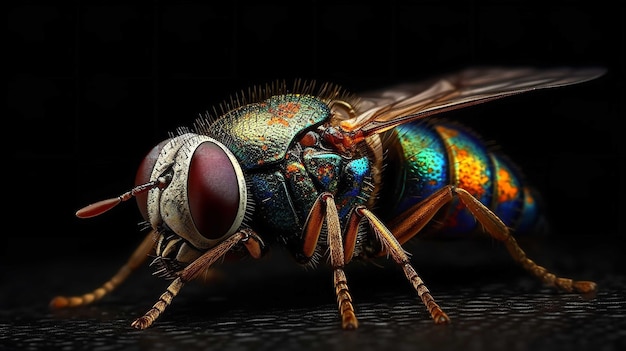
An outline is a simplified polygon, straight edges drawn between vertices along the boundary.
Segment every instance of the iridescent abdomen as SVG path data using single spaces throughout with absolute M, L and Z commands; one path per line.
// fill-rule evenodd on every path
M 383 182 L 384 190 L 379 203 L 386 219 L 391 219 L 418 203 L 442 187 L 449 184 L 465 189 L 495 212 L 508 226 L 514 228 L 516 232 L 525 232 L 534 225 L 537 215 L 537 206 L 533 195 L 516 170 L 504 157 L 488 150 L 484 143 L 468 129 L 456 124 L 448 123 L 413 123 L 396 128 L 385 137 L 385 145 L 388 150 Z M 442 209 L 440 214 L 436 219 L 438 231 L 455 234 L 473 232 L 477 227 L 477 223 L 470 213 L 456 200 L 448 206 Z

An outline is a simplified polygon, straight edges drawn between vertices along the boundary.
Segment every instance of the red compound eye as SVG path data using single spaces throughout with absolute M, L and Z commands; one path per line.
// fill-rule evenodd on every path
M 194 153 L 190 164 L 188 176 L 188 199 L 191 215 L 194 223 L 199 232 L 207 239 L 218 239 L 227 233 L 239 215 L 240 192 L 238 176 L 230 158 L 221 147 L 212 142 L 204 142 L 198 146 Z

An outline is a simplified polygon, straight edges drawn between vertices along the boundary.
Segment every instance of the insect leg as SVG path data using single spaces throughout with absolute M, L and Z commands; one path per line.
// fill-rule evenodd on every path
M 596 291 L 597 287 L 596 283 L 588 281 L 575 281 L 571 279 L 558 277 L 527 257 L 525 252 L 521 249 L 507 227 L 498 216 L 468 192 L 466 190 L 449 185 L 441 189 L 403 213 L 391 223 L 389 227 L 400 243 L 406 242 L 418 233 L 432 218 L 443 205 L 458 197 L 463 205 L 468 209 L 489 235 L 504 243 L 512 258 L 528 271 L 546 284 L 569 292 L 590 293 Z
M 61 308 L 87 305 L 100 299 L 111 292 L 124 281 L 126 280 L 131 273 L 145 261 L 155 244 L 154 235 L 154 231 L 150 231 L 139 246 L 135 250 L 128 260 L 118 271 L 112 278 L 98 288 L 88 293 L 78 296 L 73 296 L 69 297 L 63 296 L 57 296 L 52 299 L 50 303 L 50 307 L 57 309 Z
M 586 294 L 595 292 L 597 289 L 597 283 L 589 281 L 575 281 L 571 279 L 558 277 L 526 256 L 526 254 L 520 247 L 515 239 L 511 234 L 507 226 L 501 221 L 499 217 L 464 189 L 458 188 L 452 188 L 455 193 L 464 205 L 483 226 L 486 232 L 496 239 L 503 242 L 513 259 L 520 264 L 525 269 L 538 278 L 546 284 L 563 290 L 569 292 L 576 292 Z
M 396 263 L 402 266 L 405 275 L 411 283 L 429 312 L 432 318 L 436 324 L 442 324 L 449 323 L 450 319 L 435 301 L 430 292 L 424 283 L 410 263 L 409 257 L 396 238 L 386 226 L 373 213 L 363 206 L 356 207 L 356 212 L 367 219 L 377 236 L 383 247 L 383 251 L 387 252 Z
M 322 198 L 328 194 L 323 192 L 315 201 L 310 211 L 304 227 L 303 236 L 303 241 L 302 254 L 308 259 L 314 255 L 318 242 L 324 219 L 324 212 Z
M 137 329 L 147 329 L 158 318 L 171 303 L 173 299 L 180 291 L 184 284 L 194 279 L 200 273 L 204 271 L 236 245 L 240 243 L 244 244 L 246 248 L 262 247 L 263 244 L 258 235 L 249 229 L 245 229 L 232 235 L 213 248 L 207 251 L 177 274 L 178 276 L 168 287 L 151 309 L 146 312 L 142 317 L 136 319 L 131 326 Z M 254 256 L 254 252 L 250 253 Z
M 403 244 L 409 240 L 422 230 L 424 226 L 430 222 L 434 216 L 443 206 L 455 198 L 454 197 L 451 186 L 447 186 L 438 190 L 422 201 L 408 209 L 389 223 L 388 227 L 397 239 L 399 243 Z
M 343 244 L 342 239 L 339 218 L 334 199 L 330 193 L 323 193 L 319 195 L 309 213 L 303 232 L 303 252 L 305 257 L 309 258 L 314 254 L 319 238 L 324 219 L 327 223 L 328 245 L 330 252 L 330 258 L 334 276 L 334 283 L 338 306 L 342 321 L 342 329 L 356 329 L 358 326 L 358 321 L 355 315 L 351 296 L 347 284 L 347 280 L 343 269 L 345 265 Z
M 346 264 L 350 262 L 354 254 L 359 229 L 359 225 L 363 215 L 358 212 L 359 207 L 357 207 L 352 209 L 347 222 L 345 230 L 344 241 L 344 263 Z
M 344 270 L 344 252 L 339 217 L 334 199 L 332 195 L 328 193 L 324 193 L 320 198 L 324 201 L 328 236 L 328 245 L 330 252 L 330 258 L 334 273 L 334 285 L 339 309 L 342 319 L 342 329 L 356 329 L 358 326 L 358 321 L 356 317 L 352 303 L 352 298 L 349 291 Z

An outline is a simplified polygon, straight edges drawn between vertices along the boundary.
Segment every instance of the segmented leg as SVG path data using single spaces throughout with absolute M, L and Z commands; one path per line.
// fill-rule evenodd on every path
M 432 219 L 439 210 L 446 204 L 454 199 L 451 187 L 445 187 L 435 192 L 419 203 L 413 206 L 395 218 L 387 226 L 397 239 L 399 243 L 403 244 L 419 233 Z
M 173 299 L 180 291 L 184 284 L 194 279 L 200 273 L 204 271 L 220 258 L 224 256 L 229 250 L 239 243 L 243 243 L 248 250 L 251 250 L 251 254 L 254 258 L 259 251 L 257 248 L 264 246 L 259 237 L 252 230 L 246 229 L 232 235 L 213 248 L 206 252 L 178 273 L 178 277 L 172 282 L 151 309 L 146 312 L 142 317 L 136 319 L 131 326 L 137 329 L 147 329 L 158 318 L 171 303 Z
M 128 260 L 118 271 L 112 278 L 96 289 L 91 292 L 78 296 L 73 296 L 69 297 L 63 296 L 58 296 L 53 298 L 50 303 L 51 307 L 56 309 L 68 307 L 84 306 L 99 300 L 111 292 L 127 279 L 129 275 L 139 267 L 147 258 L 155 243 L 153 230 L 146 235 L 142 242 L 135 250 Z
M 593 293 L 598 289 L 596 283 L 589 281 L 575 281 L 571 279 L 558 277 L 527 257 L 525 252 L 520 248 L 515 239 L 511 234 L 509 228 L 501 221 L 499 217 L 468 192 L 464 189 L 451 186 L 446 186 L 403 213 L 392 222 L 389 227 L 400 243 L 404 243 L 417 234 L 433 217 L 441 207 L 458 197 L 463 205 L 468 209 L 489 235 L 504 243 L 512 258 L 528 271 L 546 284 L 568 292 Z
M 589 281 L 575 281 L 571 279 L 558 277 L 543 267 L 538 265 L 532 260 L 527 257 L 525 252 L 521 249 L 507 227 L 499 218 L 499 217 L 468 192 L 460 188 L 452 188 L 465 206 L 492 237 L 498 240 L 503 241 L 510 254 L 516 262 L 547 285 L 561 289 L 568 292 L 576 292 L 585 294 L 597 291 L 597 283 Z
M 429 290 L 410 263 L 409 257 L 404 250 L 401 245 L 388 228 L 370 211 L 362 206 L 356 208 L 356 213 L 365 217 L 376 234 L 384 249 L 391 257 L 394 261 L 402 267 L 406 277 L 411 283 L 424 304 L 428 310 L 432 318 L 436 324 L 442 324 L 449 323 L 450 319 L 435 301 Z
M 344 271 L 344 252 L 340 224 L 336 206 L 333 197 L 329 194 L 325 194 L 322 198 L 325 202 L 326 218 L 328 237 L 328 244 L 330 252 L 330 258 L 334 273 L 334 282 L 338 305 L 340 314 L 342 318 L 342 329 L 356 329 L 358 326 L 358 321 L 356 317 L 352 303 L 352 298 L 349 291 L 346 277 Z
M 330 252 L 330 259 L 333 270 L 335 291 L 339 310 L 342 320 L 342 329 L 356 329 L 358 326 L 358 321 L 356 317 L 352 303 L 352 299 L 347 284 L 347 280 L 344 271 L 345 262 L 344 257 L 344 251 L 339 218 L 333 196 L 329 193 L 322 193 L 316 200 L 309 214 L 303 233 L 303 254 L 305 258 L 311 258 L 313 255 L 317 246 L 323 222 L 326 221 L 327 225 L 328 239 L 328 245 Z

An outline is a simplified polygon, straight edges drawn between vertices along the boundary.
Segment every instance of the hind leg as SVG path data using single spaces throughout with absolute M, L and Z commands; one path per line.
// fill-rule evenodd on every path
M 389 227 L 400 243 L 406 242 L 418 233 L 433 217 L 441 207 L 455 198 L 459 198 L 463 206 L 468 209 L 489 235 L 499 241 L 503 242 L 513 259 L 529 272 L 546 284 L 568 292 L 575 292 L 585 294 L 592 293 L 597 290 L 597 283 L 589 281 L 578 281 L 567 278 L 558 277 L 543 267 L 538 265 L 526 255 L 510 232 L 509 228 L 503 223 L 497 215 L 464 189 L 451 186 L 446 186 L 433 194 L 423 201 L 401 214 Z
M 578 281 L 567 278 L 558 277 L 543 267 L 538 265 L 526 255 L 508 229 L 500 219 L 490 210 L 468 192 L 459 188 L 454 188 L 455 192 L 465 206 L 484 227 L 487 233 L 496 239 L 503 242 L 513 259 L 521 265 L 525 269 L 538 278 L 547 285 L 555 287 L 568 292 L 575 292 L 585 294 L 597 291 L 597 283 L 589 281 Z

